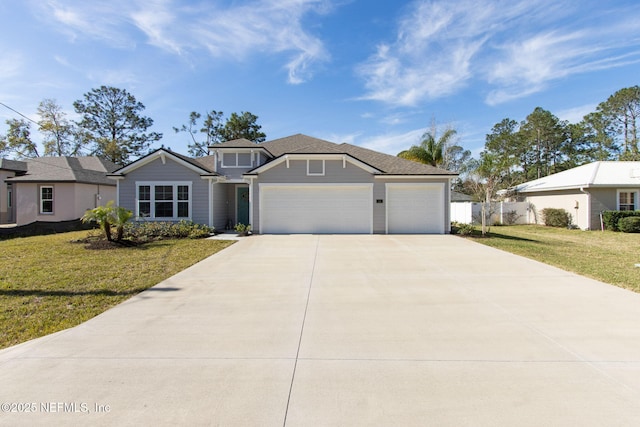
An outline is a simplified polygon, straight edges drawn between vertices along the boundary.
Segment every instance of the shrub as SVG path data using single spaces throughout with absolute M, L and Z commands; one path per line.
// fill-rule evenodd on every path
M 250 224 L 246 225 L 241 223 L 237 223 L 234 228 L 236 232 L 240 235 L 246 235 L 250 234 L 251 230 L 251 226 Z
M 620 219 L 617 225 L 619 230 L 626 233 L 640 233 L 640 216 L 628 216 Z
M 569 226 L 571 222 L 571 215 L 567 211 L 563 209 L 550 208 L 546 208 L 542 210 L 544 221 L 545 226 L 560 227 L 565 228 Z
M 140 222 L 129 224 L 125 227 L 124 233 L 127 238 L 141 242 L 164 239 L 187 238 L 200 238 L 207 237 L 216 230 L 205 225 L 195 223 L 191 221 L 182 220 L 178 223 L 164 222 Z
M 604 225 L 607 230 L 616 231 L 620 231 L 619 226 L 619 222 L 622 218 L 633 217 L 640 217 L 640 211 L 605 211 L 602 213 L 603 221 Z
M 458 224 L 456 233 L 464 236 L 468 236 L 472 234 L 475 230 L 475 227 L 471 224 Z
M 507 212 L 503 213 L 503 218 L 505 225 L 512 225 L 516 224 L 517 220 L 523 215 L 519 215 L 517 211 L 516 210 L 512 210 Z

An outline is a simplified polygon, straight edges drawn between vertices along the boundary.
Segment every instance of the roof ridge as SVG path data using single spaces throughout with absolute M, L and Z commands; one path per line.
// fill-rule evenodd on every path
M 598 173 L 600 167 L 601 161 L 598 161 L 594 162 L 594 169 L 587 183 L 587 185 L 590 185 L 594 183 Z

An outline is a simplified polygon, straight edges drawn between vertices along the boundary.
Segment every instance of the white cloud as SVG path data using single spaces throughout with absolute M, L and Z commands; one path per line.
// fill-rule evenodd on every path
M 23 56 L 19 53 L 6 50 L 0 56 L 0 82 L 8 80 L 14 77 L 19 74 L 23 67 L 24 61 Z
M 586 115 L 592 112 L 596 111 L 597 105 L 592 103 L 559 111 L 555 114 L 560 120 L 565 120 L 571 123 L 577 123 L 581 121 L 584 117 Z
M 381 101 L 392 105 L 411 106 L 458 92 L 473 81 L 481 88 L 488 84 L 486 103 L 493 105 L 524 97 L 546 89 L 549 83 L 572 75 L 640 63 L 640 28 L 637 24 L 638 6 L 632 5 L 615 10 L 607 3 L 590 2 L 586 5 L 546 0 L 532 2 L 528 0 L 513 1 L 493 0 L 477 1 L 415 0 L 405 14 L 398 22 L 396 40 L 380 43 L 367 61 L 356 68 L 362 78 L 367 92 L 360 98 Z M 575 21 L 576 9 L 580 8 L 581 22 Z
M 136 46 L 136 33 L 144 33 L 148 43 L 173 54 L 198 56 L 204 51 L 214 58 L 241 60 L 256 54 L 289 54 L 283 66 L 287 70 L 289 83 L 296 84 L 304 82 L 311 77 L 317 64 L 328 60 L 329 56 L 322 41 L 304 28 L 303 19 L 310 14 L 326 14 L 333 8 L 330 0 L 246 0 L 223 7 L 217 2 L 204 1 L 187 3 L 176 0 L 112 0 L 108 2 L 88 2 L 84 0 L 48 0 L 37 4 L 41 11 L 41 18 L 49 20 L 52 16 L 56 24 L 74 40 L 84 36 L 102 40 L 116 48 Z
M 413 145 L 419 144 L 421 138 L 426 129 L 422 128 L 401 133 L 389 133 L 355 141 L 355 144 L 369 149 L 385 153 L 392 155 L 396 155 L 400 152 L 409 148 Z

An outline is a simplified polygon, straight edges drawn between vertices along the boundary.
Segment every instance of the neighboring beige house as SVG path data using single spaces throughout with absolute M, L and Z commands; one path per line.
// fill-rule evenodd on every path
M 26 162 L 4 159 L 0 159 L 0 224 L 10 224 L 15 222 L 15 207 L 13 191 L 13 185 L 10 183 L 5 183 L 6 179 L 16 176 L 17 174 L 26 173 L 27 169 L 27 165 Z
M 545 208 L 559 208 L 564 209 L 571 214 L 573 224 L 582 229 L 601 229 L 600 213 L 606 210 L 640 210 L 640 162 L 610 161 L 598 161 L 521 184 L 510 189 L 517 200 L 527 202 L 531 204 L 529 223 L 543 223 L 541 211 Z
M 24 225 L 37 221 L 46 222 L 55 222 L 80 219 L 88 209 L 92 209 L 111 200 L 116 200 L 116 184 L 105 175 L 118 168 L 114 163 L 95 157 L 41 157 L 22 161 L 10 161 L 3 159 L 0 170 L 2 181 L 0 200 L 2 200 L 2 223 L 14 223 Z

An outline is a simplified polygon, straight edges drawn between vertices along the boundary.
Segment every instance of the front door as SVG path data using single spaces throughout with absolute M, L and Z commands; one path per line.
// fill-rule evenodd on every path
M 249 223 L 249 187 L 237 187 L 237 198 L 236 196 L 237 204 L 237 223 L 248 225 Z

